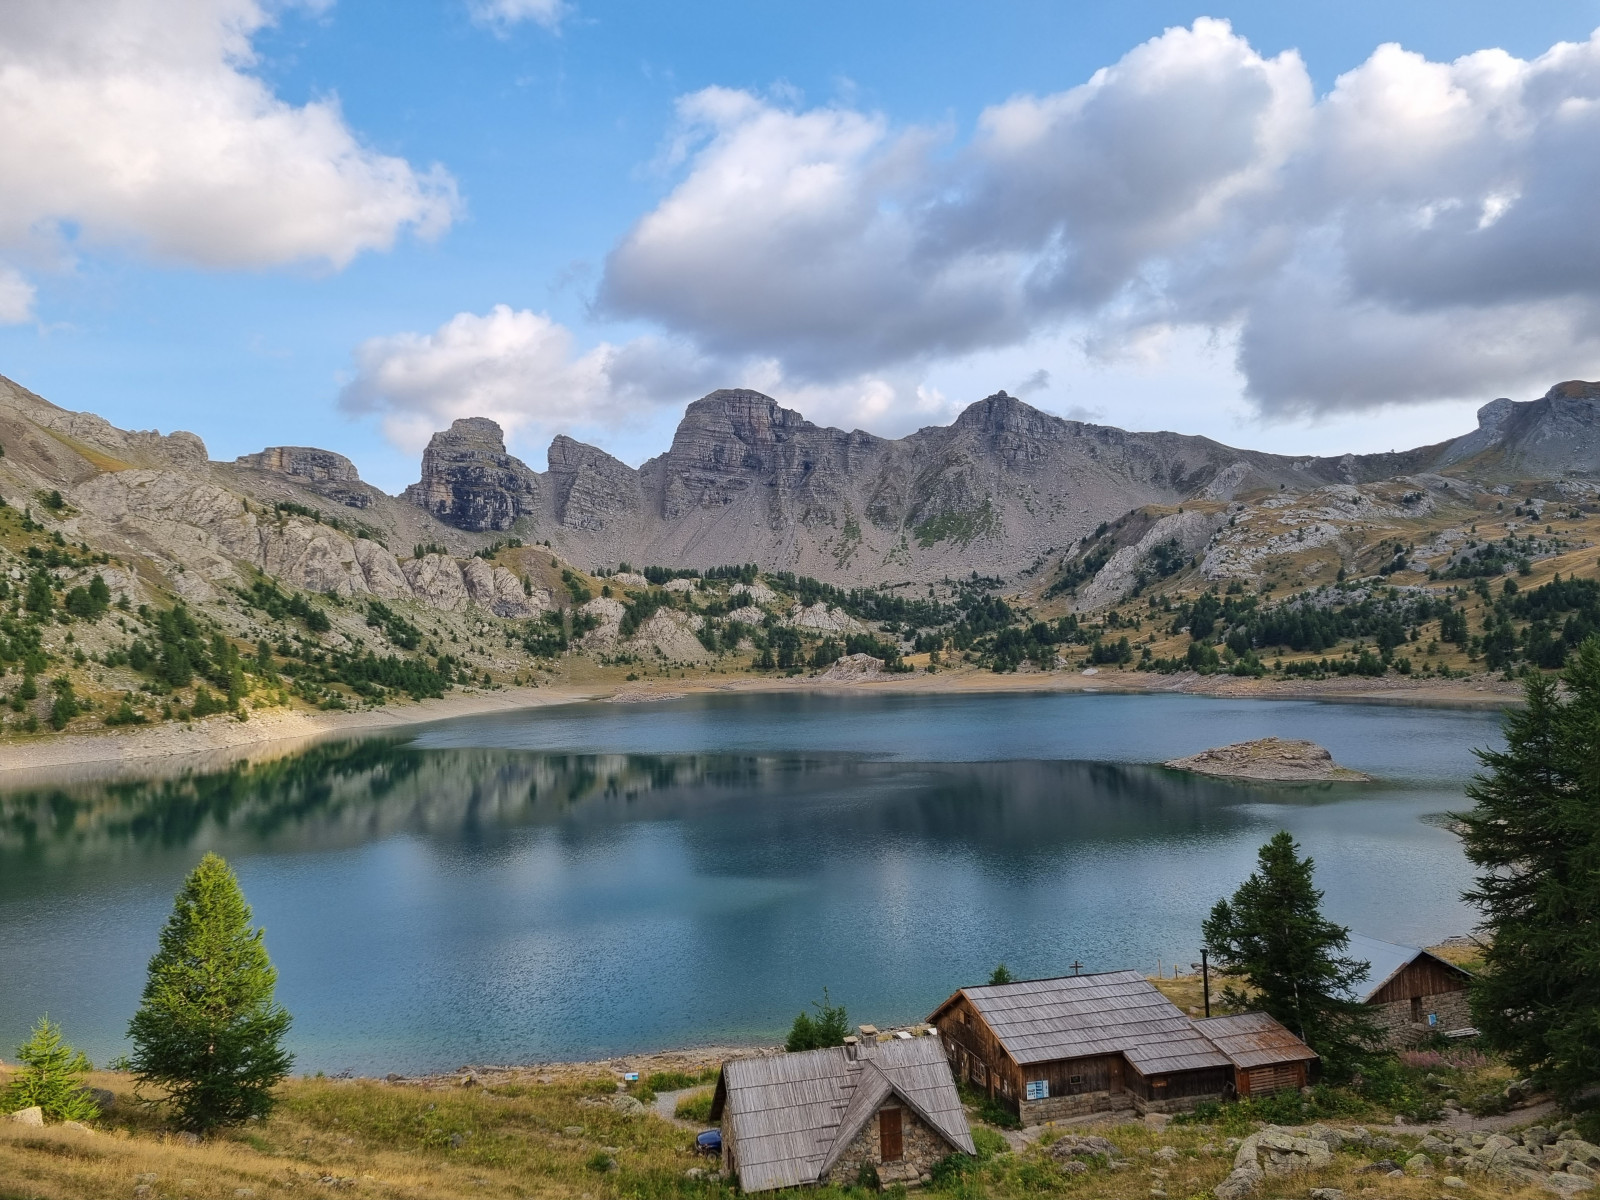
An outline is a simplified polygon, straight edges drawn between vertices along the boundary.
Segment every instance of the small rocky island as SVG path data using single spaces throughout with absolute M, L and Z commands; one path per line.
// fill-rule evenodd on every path
M 1270 737 L 1209 749 L 1198 754 L 1165 762 L 1167 767 L 1206 775 L 1268 781 L 1303 782 L 1329 781 L 1366 782 L 1370 778 L 1359 772 L 1337 765 L 1328 750 L 1311 741 Z

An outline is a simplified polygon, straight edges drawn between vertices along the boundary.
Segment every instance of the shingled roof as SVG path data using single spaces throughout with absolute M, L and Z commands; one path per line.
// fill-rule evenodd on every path
M 1284 1026 L 1265 1013 L 1244 1013 L 1196 1020 L 1194 1024 L 1237 1068 L 1247 1069 L 1298 1061 L 1313 1061 L 1319 1056 Z
M 968 999 L 1013 1059 L 1020 1065 L 1120 1052 L 1142 1075 L 1229 1066 L 1231 1061 L 1196 1028 L 1194 1022 L 1136 971 L 1114 972 L 966 988 L 945 1002 L 929 1020 L 933 1021 L 962 994 Z
M 939 1038 L 927 1037 L 861 1045 L 853 1059 L 843 1047 L 758 1058 L 735 1059 L 725 1063 L 710 1114 L 715 1121 L 726 1111 L 742 1191 L 754 1192 L 819 1182 L 891 1094 L 897 1096 L 955 1149 L 975 1154 L 970 1132 Z

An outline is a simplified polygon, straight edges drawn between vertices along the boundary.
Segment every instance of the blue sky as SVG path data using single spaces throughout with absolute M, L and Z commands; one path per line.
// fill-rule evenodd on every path
M 1051 411 L 1138 428 L 1175 428 L 1249 446 L 1315 454 L 1418 444 L 1461 431 L 1480 402 L 1600 371 L 1593 179 L 1571 163 L 1600 147 L 1588 109 L 1600 96 L 1600 3 L 1236 3 L 1223 10 L 1166 3 L 625 3 L 600 0 L 355 0 L 264 6 L 253 0 L 23 0 L 0 16 L 0 149 L 23 175 L 0 190 L 0 371 L 63 406 L 99 412 L 121 426 L 193 429 L 220 459 L 283 442 L 338 448 L 391 491 L 414 479 L 419 442 L 453 416 L 488 411 L 535 466 L 552 432 L 569 431 L 634 462 L 665 447 L 684 403 L 717 384 L 760 386 L 814 419 L 899 435 L 1004 386 Z M 1394 41 L 1416 57 L 1373 57 Z

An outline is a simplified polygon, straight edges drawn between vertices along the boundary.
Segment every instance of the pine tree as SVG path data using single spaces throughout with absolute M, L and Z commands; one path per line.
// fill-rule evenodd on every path
M 151 962 L 141 1004 L 128 1029 L 136 1050 L 131 1061 L 140 1083 L 164 1088 L 180 1125 L 202 1132 L 269 1113 L 273 1102 L 270 1090 L 287 1075 L 293 1058 L 280 1044 L 292 1018 L 273 998 L 276 975 L 265 950 L 262 930 L 251 928 L 252 915 L 231 869 L 221 857 L 208 853 L 185 881 Z
M 786 1051 L 795 1052 L 842 1045 L 848 1032 L 848 1018 L 844 1005 L 832 1005 L 828 990 L 824 987 L 822 1000 L 812 1002 L 818 1014 L 814 1017 L 804 1011 L 797 1015 L 785 1044 Z
M 18 1048 L 17 1053 L 22 1069 L 14 1076 L 0 1101 L 0 1110 L 11 1111 L 36 1106 L 42 1109 L 45 1116 L 57 1120 L 91 1121 L 99 1117 L 99 1108 L 92 1095 L 85 1089 L 83 1076 L 93 1069 L 88 1058 L 63 1040 L 60 1028 L 45 1015 L 36 1025 L 28 1042 Z
M 1314 860 L 1298 856 L 1299 847 L 1287 831 L 1281 831 L 1259 850 L 1258 868 L 1230 898 L 1217 902 L 1203 926 L 1203 936 L 1214 966 L 1231 981 L 1221 995 L 1226 1007 L 1266 1012 L 1297 1035 L 1322 1057 L 1324 1069 L 1335 1076 L 1348 1071 L 1377 1036 L 1363 1008 L 1352 997 L 1353 985 L 1365 975 L 1370 964 L 1340 954 L 1348 944 L 1348 929 L 1329 922 L 1321 914 L 1322 893 L 1313 884 Z
M 1015 976 L 1003 962 L 998 964 L 992 973 L 988 981 L 988 986 L 998 986 L 1015 982 Z
M 1488 947 L 1471 995 L 1474 1021 L 1487 1043 L 1567 1103 L 1600 1080 L 1600 641 L 1591 636 L 1577 649 L 1563 675 L 1567 698 L 1554 678 L 1535 674 L 1525 684 L 1526 708 L 1507 714 L 1505 750 L 1479 752 L 1486 770 L 1466 790 L 1476 807 L 1462 817 L 1467 856 L 1482 872 L 1464 898 L 1482 910 Z

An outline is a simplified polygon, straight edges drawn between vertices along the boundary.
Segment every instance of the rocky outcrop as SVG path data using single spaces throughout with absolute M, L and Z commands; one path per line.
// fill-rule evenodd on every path
M 828 633 L 847 633 L 864 631 L 866 627 L 843 611 L 821 602 L 808 606 L 796 604 L 782 623 L 788 627 Z
M 861 681 L 876 678 L 882 675 L 885 665 L 882 659 L 863 653 L 842 656 L 824 672 L 821 677 L 826 680 L 843 681 Z
M 359 482 L 359 475 L 353 463 L 345 456 L 329 451 L 305 447 L 282 446 L 267 448 L 257 453 L 241 456 L 235 460 L 238 465 L 254 469 L 271 471 L 286 475 L 298 476 L 314 482 Z
M 1575 380 L 1554 385 L 1541 399 L 1519 403 L 1503 397 L 1478 409 L 1478 429 L 1451 442 L 1439 457 L 1434 467 L 1469 467 L 1480 477 L 1559 479 L 1569 476 L 1600 476 L 1600 383 Z
M 1190 511 L 1165 516 L 1157 520 L 1135 544 L 1118 549 L 1095 576 L 1078 591 L 1075 605 L 1081 609 L 1093 609 L 1121 601 L 1146 577 L 1160 574 L 1162 569 L 1151 560 L 1159 555 L 1172 563 L 1181 563 L 1204 550 L 1214 535 L 1227 521 L 1227 513 Z
M 292 478 L 297 483 L 348 507 L 363 509 L 374 503 L 375 490 L 362 483 L 356 468 L 348 458 L 334 452 L 308 447 L 280 446 L 267 448 L 259 452 L 238 457 L 234 466 L 247 470 L 261 471 Z
M 1300 782 L 1328 781 L 1367 782 L 1370 777 L 1335 764 L 1329 751 L 1310 741 L 1269 737 L 1210 749 L 1195 755 L 1168 761 L 1164 766 L 1203 775 L 1269 781 Z
M 509 530 L 519 517 L 538 511 L 539 477 L 520 460 L 506 453 L 502 428 L 491 419 L 474 417 L 455 420 L 449 430 L 435 434 L 423 454 L 421 480 L 405 490 L 403 497 L 457 528 L 478 532 Z

